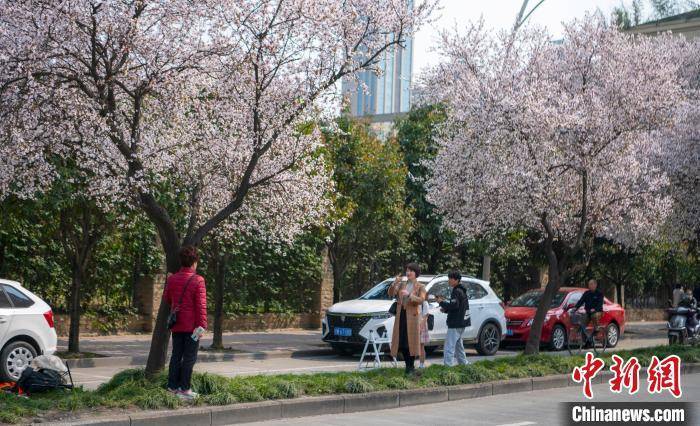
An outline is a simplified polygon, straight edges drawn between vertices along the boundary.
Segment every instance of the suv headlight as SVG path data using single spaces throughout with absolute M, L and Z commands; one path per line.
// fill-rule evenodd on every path
M 534 318 L 529 319 L 526 323 L 526 327 L 530 327 L 532 324 L 534 320 Z
M 375 313 L 371 314 L 371 318 L 374 319 L 387 319 L 391 317 L 391 314 L 387 312 L 377 312 L 379 313 Z

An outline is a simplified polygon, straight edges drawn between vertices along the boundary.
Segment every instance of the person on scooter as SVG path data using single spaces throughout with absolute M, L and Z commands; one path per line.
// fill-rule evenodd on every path
M 692 330 L 698 324 L 697 313 L 697 301 L 693 295 L 692 290 L 688 287 L 685 294 L 684 294 L 679 302 L 678 307 L 683 307 L 694 311 L 696 311 L 692 313 L 688 313 L 688 319 L 687 326 Z

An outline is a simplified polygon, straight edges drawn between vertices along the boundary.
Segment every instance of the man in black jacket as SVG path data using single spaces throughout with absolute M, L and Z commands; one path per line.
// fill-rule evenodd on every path
M 573 309 L 574 311 L 578 310 L 583 305 L 586 315 L 583 326 L 587 327 L 589 323 L 593 322 L 593 333 L 598 326 L 599 321 L 603 314 L 604 296 L 602 292 L 597 289 L 597 281 L 593 279 L 588 281 L 588 289 L 582 296 Z
M 447 301 L 442 298 L 437 298 L 442 311 L 447 313 L 447 325 L 448 329 L 444 347 L 444 364 L 448 366 L 454 365 L 454 358 L 456 357 L 459 364 L 464 365 L 469 363 L 466 357 L 463 342 L 463 334 L 466 326 L 470 326 L 468 297 L 466 288 L 461 282 L 461 274 L 457 271 L 451 271 L 448 276 L 448 283 L 452 289 L 450 301 Z

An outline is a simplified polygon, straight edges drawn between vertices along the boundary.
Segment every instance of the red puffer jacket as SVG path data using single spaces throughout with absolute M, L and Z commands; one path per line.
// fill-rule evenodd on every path
M 170 304 L 171 309 L 177 308 L 181 296 L 182 294 L 182 302 L 179 306 L 177 317 L 177 322 L 171 330 L 173 332 L 179 332 L 192 333 L 194 329 L 200 326 L 207 330 L 207 305 L 206 290 L 204 278 L 198 275 L 194 276 L 185 290 L 186 283 L 195 272 L 192 268 L 183 267 L 176 273 L 168 277 L 165 289 L 163 295 L 163 300 Z M 185 292 L 183 296 L 183 289 Z

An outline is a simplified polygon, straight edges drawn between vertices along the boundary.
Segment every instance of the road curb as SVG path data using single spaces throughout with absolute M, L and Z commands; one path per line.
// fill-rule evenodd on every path
M 332 414 L 340 414 L 344 413 L 345 408 L 345 398 L 341 395 L 330 395 L 332 396 L 310 397 L 304 397 L 281 401 L 282 418 L 290 418 Z
M 332 355 L 336 353 L 331 349 L 316 349 L 312 350 L 280 351 L 245 352 L 235 353 L 199 353 L 197 363 L 206 363 L 232 361 L 246 359 L 260 360 L 281 358 L 321 356 Z M 127 356 L 71 359 L 63 360 L 71 368 L 81 368 L 127 366 L 137 367 L 146 365 L 147 356 L 143 355 L 137 356 Z
M 398 408 L 400 399 L 399 391 L 382 391 L 372 393 L 372 398 L 367 398 L 365 394 L 345 395 L 344 413 L 348 413 Z
M 436 403 L 445 402 L 449 400 L 448 391 L 447 387 L 440 388 L 424 388 L 405 390 L 399 390 L 399 407 Z
M 500 381 L 492 382 L 493 388 L 493 395 L 498 395 L 512 393 L 525 392 L 533 390 L 533 378 L 524 378 L 522 379 L 504 380 Z
M 147 412 L 109 418 L 69 422 L 47 423 L 49 425 L 93 426 L 180 425 L 217 425 L 235 424 L 328 414 L 336 414 L 383 409 L 484 397 L 496 395 L 581 385 L 570 380 L 570 375 L 565 374 L 445 387 L 374 392 L 365 394 L 350 394 L 300 398 L 286 400 L 236 404 L 228 406 L 184 409 L 169 411 Z M 700 374 L 700 363 L 684 364 L 681 374 Z M 610 377 L 609 370 L 596 375 L 595 383 L 603 383 Z

